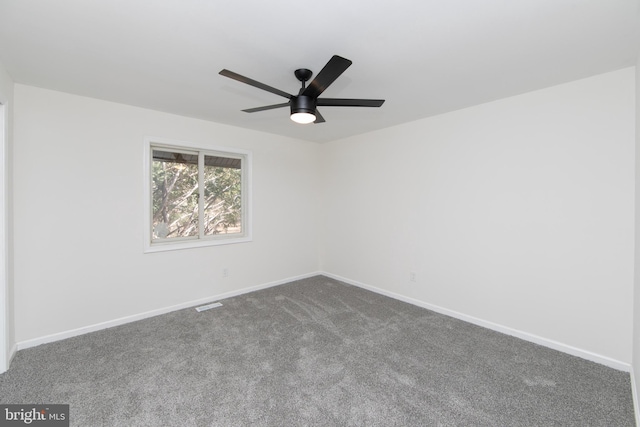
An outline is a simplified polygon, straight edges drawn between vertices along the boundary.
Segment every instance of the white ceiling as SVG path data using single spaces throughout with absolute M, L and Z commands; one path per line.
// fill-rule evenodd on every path
M 245 0 L 0 0 L 0 60 L 15 82 L 158 110 L 316 142 L 330 141 L 629 66 L 635 65 L 638 48 L 638 0 L 325 0 L 320 2 Z M 309 68 L 317 74 L 334 53 L 352 60 L 353 64 L 322 96 L 338 98 L 384 98 L 387 102 L 380 108 L 325 107 L 320 110 L 327 122 L 322 124 L 300 125 L 289 120 L 287 108 L 249 114 L 239 110 L 284 102 L 284 98 L 218 75 L 223 67 L 296 95 L 299 84 L 292 72 L 298 68 Z

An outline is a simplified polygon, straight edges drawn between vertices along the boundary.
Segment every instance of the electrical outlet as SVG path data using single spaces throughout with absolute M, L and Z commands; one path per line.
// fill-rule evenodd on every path
M 409 275 L 409 280 L 412 282 L 416 282 L 416 273 L 414 272 L 410 272 Z
M 224 268 L 222 271 L 222 276 L 224 277 L 228 277 L 229 273 L 229 269 L 228 268 Z

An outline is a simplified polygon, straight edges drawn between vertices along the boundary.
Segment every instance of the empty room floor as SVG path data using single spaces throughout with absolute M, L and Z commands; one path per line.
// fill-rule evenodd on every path
M 317 276 L 219 301 L 223 306 L 200 312 L 190 308 L 81 336 L 20 351 L 15 358 L 9 371 L 0 376 L 0 401 L 4 403 L 69 403 L 71 426 L 198 426 L 281 425 L 356 426 L 635 426 L 629 374 L 474 325 L 321 276 Z

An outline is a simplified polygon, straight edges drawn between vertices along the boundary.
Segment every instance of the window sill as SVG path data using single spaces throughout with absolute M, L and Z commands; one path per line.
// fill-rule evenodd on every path
M 251 236 L 244 236 L 240 237 L 220 237 L 213 239 L 189 240 L 184 240 L 177 242 L 158 242 L 149 244 L 145 244 L 144 253 L 152 253 L 195 248 L 204 247 L 226 245 L 240 243 L 244 243 L 252 241 Z

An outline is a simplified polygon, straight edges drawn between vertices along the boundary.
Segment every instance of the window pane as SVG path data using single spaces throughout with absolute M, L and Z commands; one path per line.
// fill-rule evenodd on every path
M 198 155 L 165 151 L 153 149 L 152 178 L 152 201 L 153 205 L 152 238 L 158 239 L 194 236 L 198 236 Z
M 241 192 L 242 186 L 241 175 L 241 159 L 204 155 L 204 231 L 205 235 L 242 233 L 242 219 Z

